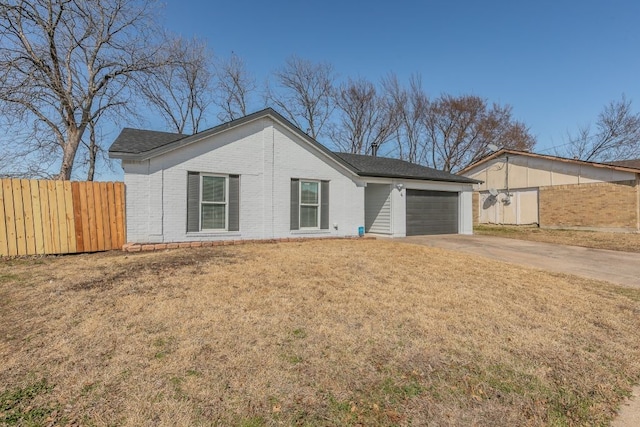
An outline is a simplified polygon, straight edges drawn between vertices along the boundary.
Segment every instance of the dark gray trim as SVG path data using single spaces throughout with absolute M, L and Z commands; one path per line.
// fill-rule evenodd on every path
M 299 179 L 291 179 L 291 184 L 290 217 L 290 230 L 299 230 Z
M 228 231 L 239 231 L 239 209 L 240 187 L 240 175 L 229 175 L 229 181 L 228 185 L 229 191 L 228 198 L 229 196 L 228 205 Z
M 195 232 L 200 231 L 200 174 L 197 172 L 187 172 L 187 179 L 187 232 Z
M 436 177 L 427 178 L 425 177 L 419 177 L 411 175 L 391 174 L 378 173 L 376 174 L 365 174 L 363 173 L 358 175 L 364 178 L 368 177 L 373 178 L 391 178 L 410 179 L 414 179 L 424 181 L 447 182 L 459 183 L 464 184 L 478 184 L 483 182 L 469 178 L 465 179 L 448 178 Z
M 329 181 L 321 181 L 321 198 L 320 209 L 321 209 L 320 216 L 321 214 L 320 227 L 322 229 L 329 229 L 329 197 L 330 195 L 329 190 L 330 184 L 329 186 Z

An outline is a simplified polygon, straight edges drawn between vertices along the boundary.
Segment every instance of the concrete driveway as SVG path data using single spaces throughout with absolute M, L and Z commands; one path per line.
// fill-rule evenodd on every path
M 553 244 L 503 238 L 491 236 L 443 235 L 434 236 L 415 236 L 397 239 L 404 242 L 464 252 L 498 260 L 556 272 L 573 274 L 585 277 L 607 281 L 626 286 L 640 288 L 640 254 Z

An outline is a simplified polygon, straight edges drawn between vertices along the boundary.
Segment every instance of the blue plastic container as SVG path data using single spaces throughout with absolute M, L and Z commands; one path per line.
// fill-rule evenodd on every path
M 360 226 L 358 229 L 358 233 L 359 237 L 363 237 L 365 233 L 365 228 L 364 226 Z

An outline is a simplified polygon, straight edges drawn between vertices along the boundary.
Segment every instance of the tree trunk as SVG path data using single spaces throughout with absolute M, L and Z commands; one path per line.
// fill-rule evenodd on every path
M 68 132 L 66 141 L 63 148 L 63 158 L 59 173 L 55 178 L 59 180 L 70 180 L 73 168 L 73 166 L 79 144 L 82 137 L 82 131 L 79 129 L 69 129 Z
M 88 149 L 89 155 L 89 163 L 87 175 L 87 181 L 93 181 L 95 173 L 95 167 L 98 150 L 98 147 L 96 143 L 95 131 L 95 127 L 91 121 L 90 123 L 90 129 L 89 140 L 90 140 Z

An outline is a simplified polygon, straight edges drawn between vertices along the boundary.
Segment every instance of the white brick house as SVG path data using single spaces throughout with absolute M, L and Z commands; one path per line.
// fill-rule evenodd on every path
M 367 231 L 394 236 L 403 236 L 421 231 L 421 217 L 437 232 L 472 233 L 471 199 L 473 180 L 394 159 L 333 153 L 311 138 L 272 109 L 267 109 L 190 136 L 142 130 L 124 129 L 109 150 L 110 157 L 121 159 L 125 174 L 127 241 L 139 243 L 160 243 L 217 240 L 267 239 L 297 237 L 355 236 L 365 225 Z M 419 214 L 424 203 L 436 208 L 433 215 Z M 451 207 L 439 211 L 439 200 Z

